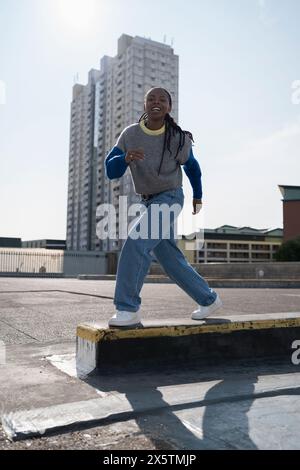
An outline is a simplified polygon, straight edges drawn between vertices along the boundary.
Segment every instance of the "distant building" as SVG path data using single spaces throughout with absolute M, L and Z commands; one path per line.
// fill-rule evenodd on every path
M 69 158 L 68 192 L 67 219 L 67 248 L 73 250 L 92 250 L 91 229 L 92 221 L 96 217 L 93 213 L 95 210 L 95 201 L 97 189 L 97 166 L 96 157 L 94 154 L 94 129 L 95 107 L 95 85 L 100 76 L 100 71 L 92 69 L 88 75 L 88 81 L 87 85 L 75 84 L 73 88 L 72 100 L 71 104 Z
M 9 247 L 18 248 L 22 246 L 22 243 L 21 238 L 7 237 L 0 237 L 0 247 L 11 248 Z
M 22 241 L 22 248 L 43 248 L 57 250 L 65 250 L 66 248 L 66 242 L 65 240 L 45 239 L 39 239 L 41 240 L 36 240 Z
M 300 186 L 293 186 L 279 185 L 279 188 L 282 194 L 283 198 L 283 232 L 284 236 L 283 237 L 284 241 L 286 241 L 300 236 Z
M 178 246 L 184 253 L 190 263 L 204 263 L 217 262 L 221 263 L 254 262 L 267 262 L 275 260 L 274 255 L 281 245 L 283 237 L 283 229 L 277 228 L 272 230 L 264 229 L 257 229 L 249 227 L 237 227 L 228 225 L 224 225 L 215 229 L 204 229 L 204 246 L 201 250 L 194 249 L 195 242 L 184 236 L 178 240 Z

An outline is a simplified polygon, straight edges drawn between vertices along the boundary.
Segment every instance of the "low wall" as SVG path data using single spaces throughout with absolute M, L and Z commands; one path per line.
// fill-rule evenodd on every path
M 107 258 L 105 253 L 101 252 L 97 253 L 93 252 L 76 252 L 68 251 L 64 253 L 63 266 L 63 272 L 65 276 L 77 276 L 81 274 L 105 274 L 107 271 Z
M 300 262 L 269 262 L 265 263 L 206 263 L 192 264 L 193 267 L 202 275 L 207 278 L 214 279 L 279 279 L 300 280 Z M 149 274 L 162 274 L 164 272 L 160 265 L 156 263 L 152 263 Z
M 106 274 L 108 267 L 108 257 L 105 252 L 56 250 L 40 248 L 0 248 L 0 276 L 31 277 L 76 277 L 81 274 Z

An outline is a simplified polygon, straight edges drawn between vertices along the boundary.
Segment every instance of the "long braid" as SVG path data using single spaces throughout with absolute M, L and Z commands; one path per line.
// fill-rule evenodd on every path
M 182 130 L 180 126 L 176 123 L 168 112 L 165 117 L 165 125 L 164 142 L 158 174 L 159 175 L 163 161 L 163 157 L 166 149 L 169 151 L 170 155 L 172 154 L 170 146 L 172 137 L 179 133 L 179 141 L 175 157 L 175 160 L 178 154 L 183 148 L 185 144 L 185 139 L 186 135 L 194 142 L 193 136 L 191 132 Z M 167 94 L 169 101 L 170 106 L 172 107 L 172 99 L 170 93 L 166 89 L 162 88 L 163 91 Z M 145 111 L 142 115 L 139 120 L 139 122 L 147 120 L 148 115 Z

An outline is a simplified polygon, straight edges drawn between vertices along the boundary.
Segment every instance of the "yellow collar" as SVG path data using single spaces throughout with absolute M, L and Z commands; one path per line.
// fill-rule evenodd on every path
M 141 128 L 146 134 L 154 136 L 160 135 L 164 133 L 165 131 L 165 123 L 160 129 L 154 130 L 148 129 L 145 124 L 144 120 L 143 119 L 140 123 L 140 126 Z

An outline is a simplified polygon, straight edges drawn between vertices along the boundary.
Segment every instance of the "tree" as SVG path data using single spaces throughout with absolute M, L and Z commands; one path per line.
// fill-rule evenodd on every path
M 300 261 L 300 235 L 299 237 L 287 241 L 283 243 L 282 244 L 277 252 L 276 254 L 275 252 L 275 257 L 276 261 Z

